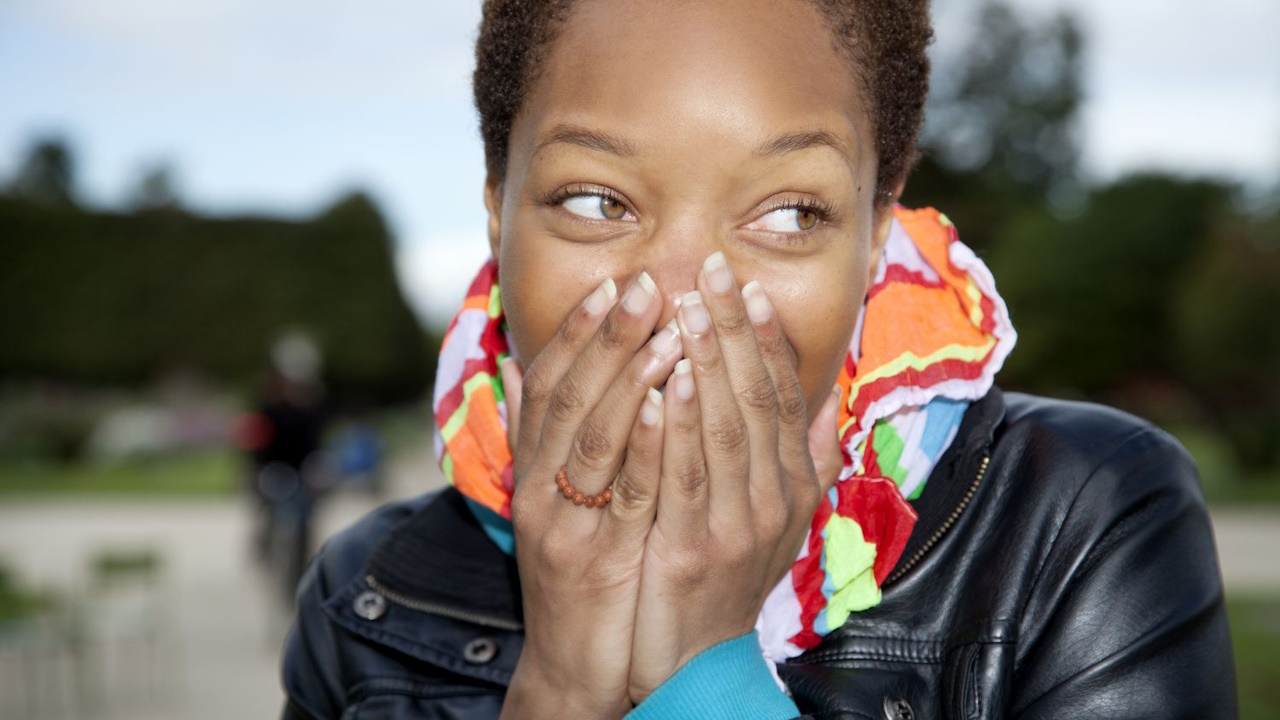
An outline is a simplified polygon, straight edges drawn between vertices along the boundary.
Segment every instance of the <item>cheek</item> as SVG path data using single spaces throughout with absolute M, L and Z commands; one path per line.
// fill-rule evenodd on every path
M 850 257 L 816 267 L 794 282 L 778 285 L 769 290 L 788 340 L 795 354 L 796 371 L 805 393 L 811 419 L 820 410 L 837 378 L 846 356 L 857 318 L 864 300 L 867 283 L 867 258 L 865 253 L 857 253 Z
M 612 273 L 609 264 L 593 253 L 580 253 L 567 250 L 562 244 L 541 236 L 538 232 L 515 223 L 510 235 L 503 237 L 499 259 L 499 278 L 503 306 L 514 345 L 513 352 L 526 369 L 553 338 L 564 320 L 583 299 Z
M 805 302 L 779 303 L 778 313 L 788 340 L 795 352 L 797 374 L 805 393 L 811 419 L 817 414 L 836 379 L 846 355 L 860 304 L 851 294 L 839 293 L 830 296 L 804 298 Z
M 577 273 L 556 272 L 538 253 L 519 252 L 519 242 L 504 244 L 499 263 L 499 278 L 503 306 L 514 345 L 513 352 L 526 368 L 553 337 L 560 324 L 576 304 L 574 298 L 585 296 L 587 290 L 576 288 Z

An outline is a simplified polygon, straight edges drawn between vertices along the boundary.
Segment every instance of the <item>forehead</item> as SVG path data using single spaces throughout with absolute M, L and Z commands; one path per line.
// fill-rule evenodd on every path
M 521 117 L 527 148 L 536 143 L 538 135 L 566 123 L 618 132 L 642 150 L 657 145 L 680 146 L 682 141 L 756 147 L 774 137 L 799 131 L 828 133 L 846 146 L 841 150 L 852 160 L 864 155 L 870 121 L 858 88 L 851 60 L 840 49 L 824 16 L 807 0 L 579 0 L 543 62 Z

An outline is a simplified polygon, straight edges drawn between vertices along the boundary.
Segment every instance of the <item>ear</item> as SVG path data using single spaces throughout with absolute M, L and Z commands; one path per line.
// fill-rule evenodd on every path
M 502 210 L 501 206 L 503 186 L 501 181 L 490 176 L 486 180 L 484 192 L 484 201 L 488 215 L 487 230 L 492 256 L 495 260 L 499 258 L 500 254 L 501 226 Z
M 884 249 L 891 232 L 895 215 L 895 208 L 905 188 L 905 178 L 891 192 L 890 198 L 875 213 L 872 230 L 872 244 L 868 270 L 869 274 L 868 283 L 873 282 L 875 274 L 879 266 Z

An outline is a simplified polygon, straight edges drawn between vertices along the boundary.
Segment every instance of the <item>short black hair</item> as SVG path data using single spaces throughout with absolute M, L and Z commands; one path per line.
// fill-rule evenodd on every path
M 882 208 L 893 199 L 893 191 L 906 178 L 918 158 L 918 143 L 928 89 L 930 65 L 926 50 L 933 37 L 928 0 L 809 0 L 824 13 L 835 37 L 859 71 L 854 79 L 869 102 L 878 163 L 875 207 Z M 511 129 L 551 42 L 571 10 L 573 0 L 484 0 L 482 20 L 477 41 L 473 89 L 485 151 L 487 170 L 491 178 L 501 178 L 506 170 Z

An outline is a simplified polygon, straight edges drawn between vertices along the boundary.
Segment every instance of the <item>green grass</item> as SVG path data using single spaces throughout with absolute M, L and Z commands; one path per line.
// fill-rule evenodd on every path
M 1228 598 L 1228 613 L 1230 619 L 1240 701 L 1240 720 L 1280 720 L 1280 595 L 1262 596 L 1246 596 Z
M 0 497 L 73 496 L 121 496 L 128 497 L 153 496 L 226 497 L 237 489 L 242 460 L 232 450 L 207 450 L 145 459 L 137 459 L 113 463 L 30 463 L 8 462 L 0 464 Z

